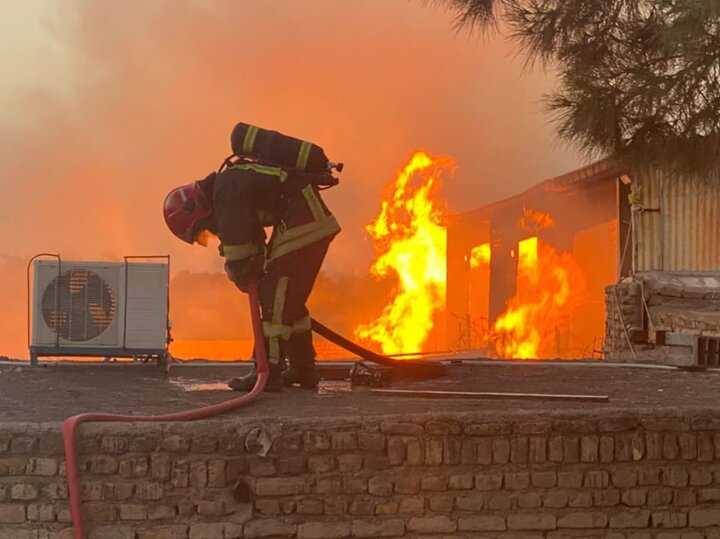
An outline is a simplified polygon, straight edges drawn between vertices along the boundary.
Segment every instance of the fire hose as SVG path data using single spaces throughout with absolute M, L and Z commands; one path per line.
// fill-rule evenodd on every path
M 66 461 L 67 480 L 71 514 L 75 539 L 86 539 L 82 518 L 82 510 L 76 449 L 76 433 L 80 424 L 90 422 L 156 422 L 193 421 L 219 415 L 241 407 L 254 401 L 263 390 L 268 376 L 268 360 L 264 342 L 257 283 L 252 283 L 248 289 L 248 293 L 256 355 L 258 377 L 255 385 L 251 391 L 243 396 L 200 408 L 179 412 L 154 416 L 146 416 L 87 413 L 76 415 L 64 420 L 62 430 Z M 444 365 L 408 360 L 399 361 L 366 349 L 354 343 L 312 318 L 312 330 L 328 340 L 365 359 L 389 367 L 402 367 L 407 376 L 424 378 L 440 376 L 444 373 Z
M 186 411 L 154 416 L 144 416 L 91 413 L 80 414 L 66 419 L 63 423 L 62 431 L 66 460 L 67 481 L 70 501 L 70 509 L 73 525 L 74 539 L 86 539 L 82 519 L 80 490 L 75 440 L 77 429 L 80 424 L 88 422 L 155 422 L 192 421 L 206 418 L 225 413 L 248 404 L 255 400 L 263 390 L 268 376 L 268 362 L 264 343 L 258 296 L 257 284 L 253 283 L 248 287 L 248 292 L 256 354 L 258 376 L 255 385 L 251 391 L 243 396 L 212 405 Z
M 396 372 L 401 371 L 404 378 L 418 378 L 423 379 L 439 377 L 445 375 L 445 366 L 439 363 L 425 360 L 418 361 L 410 359 L 398 360 L 391 357 L 376 353 L 361 346 L 349 340 L 313 318 L 311 321 L 312 330 L 329 341 L 364 359 L 384 366 L 393 368 Z

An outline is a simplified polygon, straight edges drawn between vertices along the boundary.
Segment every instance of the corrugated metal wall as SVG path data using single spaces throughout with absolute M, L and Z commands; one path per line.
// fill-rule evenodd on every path
M 654 171 L 647 171 L 633 179 L 633 185 L 641 185 L 641 197 L 646 210 L 636 217 L 637 239 L 636 270 L 641 271 L 653 270 L 676 271 L 720 271 L 720 179 L 708 180 L 677 179 Z

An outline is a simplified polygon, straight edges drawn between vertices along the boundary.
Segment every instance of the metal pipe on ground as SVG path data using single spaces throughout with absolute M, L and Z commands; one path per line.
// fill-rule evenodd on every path
M 547 394 L 523 393 L 487 392 L 446 391 L 426 390 L 374 389 L 369 392 L 379 396 L 396 396 L 410 398 L 457 399 L 503 399 L 526 400 L 565 401 L 603 403 L 609 402 L 608 396 L 602 395 Z

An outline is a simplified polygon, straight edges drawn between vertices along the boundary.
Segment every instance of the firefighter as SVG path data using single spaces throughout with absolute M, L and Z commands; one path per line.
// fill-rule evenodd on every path
M 206 245 L 209 235 L 217 235 L 220 241 L 220 253 L 225 257 L 225 270 L 229 278 L 241 291 L 246 292 L 249 282 L 258 281 L 264 334 L 270 369 L 265 391 L 280 391 L 283 386 L 298 385 L 303 388 L 314 389 L 319 381 L 314 368 L 316 354 L 312 341 L 311 322 L 306 303 L 331 241 L 340 232 L 340 226 L 321 198 L 319 186 L 338 183 L 329 173 L 317 174 L 302 173 L 246 159 L 239 158 L 225 163 L 219 173 L 212 173 L 204 179 L 175 189 L 168 194 L 164 203 L 164 216 L 169 229 L 184 242 Z M 230 388 L 237 391 L 250 391 L 258 378 L 254 369 L 249 375 L 228 381 Z M 272 227 L 271 237 L 266 241 L 265 227 Z M 290 366 L 283 371 L 286 358 Z

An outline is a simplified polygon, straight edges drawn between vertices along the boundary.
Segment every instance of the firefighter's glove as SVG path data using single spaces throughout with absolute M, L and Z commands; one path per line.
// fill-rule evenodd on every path
M 264 255 L 258 254 L 245 259 L 239 260 L 226 261 L 225 266 L 226 273 L 231 281 L 243 292 L 247 293 L 248 285 L 253 282 L 259 280 L 264 271 Z

